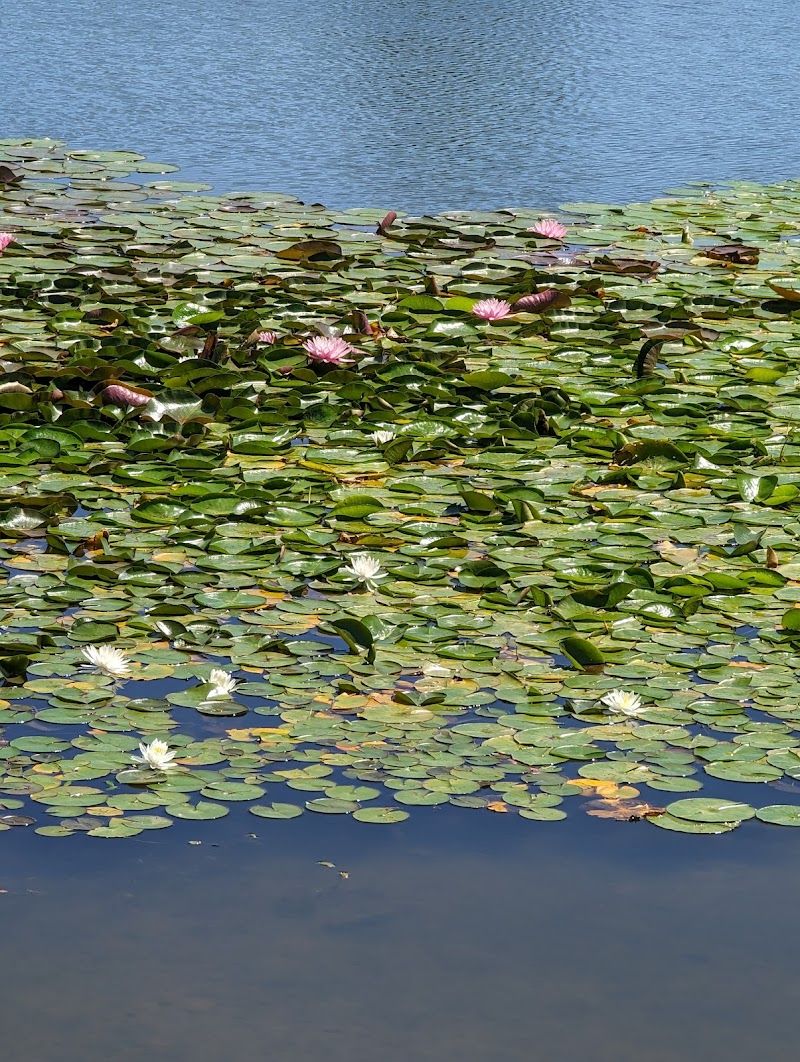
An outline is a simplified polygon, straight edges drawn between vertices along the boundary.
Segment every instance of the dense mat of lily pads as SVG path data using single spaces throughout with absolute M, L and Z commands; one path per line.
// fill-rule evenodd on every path
M 0 390 L 0 670 L 0 827 L 34 823 L 39 834 L 126 837 L 182 819 L 220 818 L 236 803 L 265 818 L 340 812 L 369 823 L 400 822 L 414 807 L 444 804 L 555 821 L 574 809 L 688 832 L 725 833 L 751 818 L 800 825 L 800 684 L 798 680 L 800 489 L 800 182 L 689 189 L 629 207 L 571 203 L 556 221 L 522 209 L 416 218 L 367 209 L 333 211 L 270 192 L 209 196 L 207 188 L 162 178 L 171 168 L 130 152 L 75 151 L 53 140 L 0 141 Z

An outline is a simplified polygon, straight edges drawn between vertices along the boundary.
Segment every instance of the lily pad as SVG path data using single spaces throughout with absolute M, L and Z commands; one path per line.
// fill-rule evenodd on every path
M 323 797 L 306 802 L 306 808 L 311 811 L 328 814 L 346 814 L 359 810 L 359 806 L 356 801 Z
M 386 824 L 399 822 L 409 818 L 409 813 L 397 808 L 383 807 L 371 807 L 369 808 L 360 808 L 353 812 L 353 817 L 359 821 L 377 824 Z
M 166 814 L 176 818 L 192 820 L 205 820 L 221 818 L 228 814 L 229 809 L 221 805 L 208 802 L 201 801 L 196 804 L 185 803 L 169 805 L 165 808 Z
M 658 816 L 648 817 L 647 821 L 660 828 L 676 832 L 699 834 L 717 834 L 729 832 L 740 825 L 740 820 L 729 822 L 715 822 L 699 821 L 675 817 L 669 814 L 663 814 Z
M 297 805 L 276 802 L 270 805 L 255 805 L 250 807 L 250 812 L 258 817 L 284 819 L 288 819 L 297 817 L 303 814 L 303 809 Z
M 772 805 L 757 809 L 755 813 L 757 818 L 761 821 L 777 825 L 790 826 L 800 826 L 800 806 L 794 805 Z
M 722 822 L 737 822 L 752 818 L 756 815 L 756 810 L 748 805 L 742 803 L 711 798 L 688 798 L 667 804 L 667 812 L 674 817 L 689 820 L 695 822 L 717 823 Z

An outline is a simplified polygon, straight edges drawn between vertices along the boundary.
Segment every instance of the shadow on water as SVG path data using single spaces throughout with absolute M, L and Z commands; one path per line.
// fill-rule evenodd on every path
M 643 824 L 601 823 L 580 817 L 557 825 L 499 815 L 433 810 L 398 826 L 376 828 L 336 817 L 307 815 L 294 822 L 263 822 L 237 809 L 223 823 L 181 824 L 121 842 L 78 837 L 43 845 L 22 829 L 5 833 L 2 896 L 6 973 L 1 1010 L 4 1061 L 113 1059 L 117 1062 L 207 1062 L 248 1057 L 303 1062 L 368 1058 L 513 1062 L 550 1056 L 562 1062 L 676 1062 L 692 1057 L 711 1062 L 780 1057 L 796 1043 L 795 1009 L 800 987 L 787 912 L 794 910 L 800 853 L 785 830 L 767 828 L 716 837 L 678 837 Z

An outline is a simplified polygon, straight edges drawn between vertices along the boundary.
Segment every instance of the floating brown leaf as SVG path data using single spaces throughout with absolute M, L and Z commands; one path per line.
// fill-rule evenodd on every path
M 357 309 L 353 311 L 353 321 L 356 331 L 360 334 L 370 336 L 373 334 L 372 327 L 365 313 L 361 310 Z
M 591 266 L 595 271 L 634 276 L 649 277 L 653 276 L 660 271 L 662 267 L 660 262 L 654 260 L 634 259 L 613 259 L 607 256 L 599 256 L 591 261 Z
M 656 807 L 644 802 L 610 797 L 589 802 L 584 806 L 590 816 L 621 821 L 639 821 L 647 818 L 656 817 L 664 813 L 666 809 L 662 807 Z
M 728 244 L 702 250 L 700 253 L 705 257 L 723 262 L 727 264 L 750 265 L 758 263 L 759 259 L 759 249 L 738 244 Z
M 212 330 L 206 338 L 202 349 L 199 355 L 201 359 L 210 361 L 214 363 L 219 362 L 222 351 L 222 345 L 218 339 L 218 333 Z
M 800 286 L 796 287 L 787 287 L 786 284 L 792 278 L 779 278 L 779 281 L 768 280 L 767 283 L 774 291 L 787 301 L 800 302 Z
M 276 253 L 277 259 L 302 262 L 325 262 L 342 258 L 342 251 L 340 245 L 331 240 L 319 239 L 314 239 L 297 242 Z
M 20 183 L 22 180 L 22 174 L 16 174 L 11 168 L 4 164 L 0 164 L 0 186 L 8 186 Z

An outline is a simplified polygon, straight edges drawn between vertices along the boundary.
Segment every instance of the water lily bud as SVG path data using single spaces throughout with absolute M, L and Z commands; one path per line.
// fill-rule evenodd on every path
M 525 295 L 521 297 L 513 303 L 512 310 L 516 311 L 539 312 L 551 305 L 558 298 L 559 292 L 555 289 L 544 289 L 542 291 Z
M 144 390 L 135 388 L 124 384 L 115 383 L 108 385 L 98 396 L 107 404 L 112 404 L 123 408 L 131 406 L 137 407 L 144 405 L 153 397 L 151 393 Z

